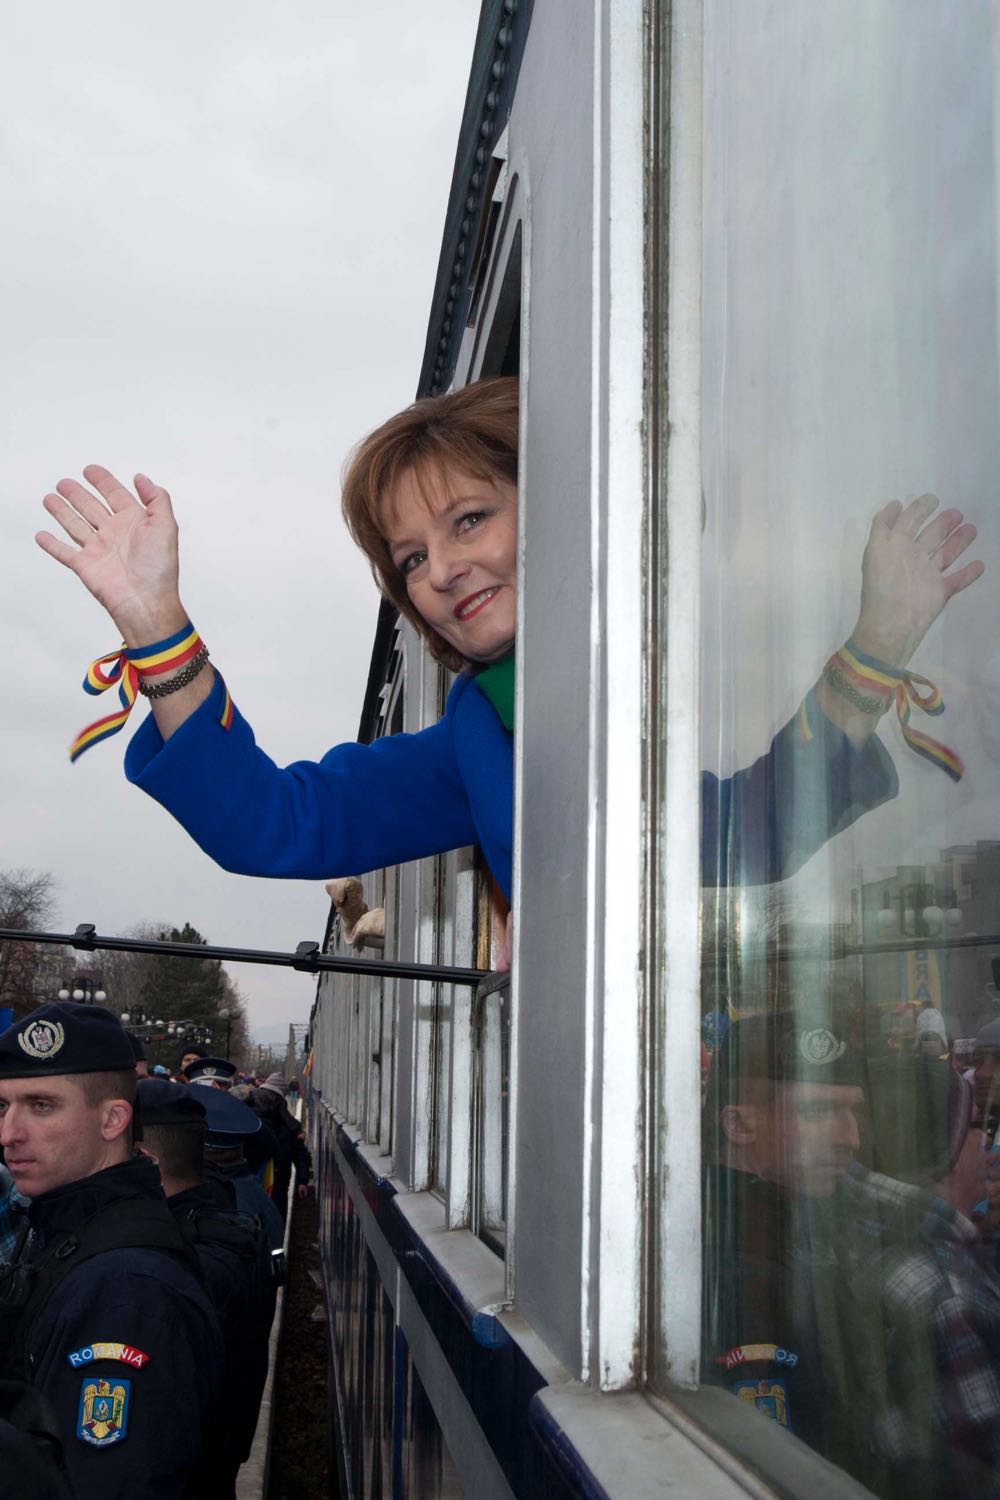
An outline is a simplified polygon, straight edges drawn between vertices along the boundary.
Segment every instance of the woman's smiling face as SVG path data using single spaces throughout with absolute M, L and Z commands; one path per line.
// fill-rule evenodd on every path
M 501 659 L 513 646 L 516 625 L 517 487 L 502 480 L 484 480 L 447 468 L 404 472 L 384 504 L 386 539 L 394 565 L 404 577 L 410 600 L 425 622 L 468 660 L 487 663 Z

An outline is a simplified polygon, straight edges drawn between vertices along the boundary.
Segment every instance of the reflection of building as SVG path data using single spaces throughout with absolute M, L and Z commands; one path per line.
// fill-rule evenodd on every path
M 866 1007 L 882 1012 L 883 1030 L 890 1030 L 891 1018 L 900 1004 L 932 1004 L 944 1012 L 950 1036 L 969 1036 L 994 1014 L 991 959 L 1000 952 L 1000 943 L 949 949 L 948 939 L 1000 934 L 1000 840 L 985 840 L 942 850 L 938 860 L 922 865 L 902 865 L 890 876 L 863 882 L 854 895 L 855 914 L 864 945 L 906 943 L 906 950 L 864 955 L 863 976 Z M 911 941 L 924 937 L 930 942 L 926 949 L 914 949 Z

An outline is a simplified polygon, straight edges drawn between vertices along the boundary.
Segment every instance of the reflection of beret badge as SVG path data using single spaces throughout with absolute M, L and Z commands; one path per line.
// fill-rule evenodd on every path
M 35 1059 L 42 1060 L 54 1055 L 62 1048 L 65 1039 L 64 1030 L 61 1024 L 45 1020 L 39 1020 L 18 1034 L 18 1042 L 23 1051 Z
M 831 1064 L 839 1060 L 846 1052 L 846 1044 L 838 1039 L 830 1030 L 824 1027 L 819 1027 L 804 1032 L 799 1041 L 799 1049 L 802 1056 L 808 1063 L 821 1066 Z

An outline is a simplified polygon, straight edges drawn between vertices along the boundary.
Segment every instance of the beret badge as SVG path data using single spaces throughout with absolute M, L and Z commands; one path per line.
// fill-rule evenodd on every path
M 821 1066 L 831 1064 L 839 1060 L 846 1052 L 846 1044 L 840 1040 L 826 1027 L 818 1027 L 806 1031 L 802 1036 L 799 1043 L 800 1053 L 808 1063 Z
M 39 1020 L 18 1034 L 18 1042 L 23 1051 L 37 1060 L 44 1060 L 58 1053 L 64 1044 L 65 1037 L 64 1028 L 60 1023 L 47 1020 Z

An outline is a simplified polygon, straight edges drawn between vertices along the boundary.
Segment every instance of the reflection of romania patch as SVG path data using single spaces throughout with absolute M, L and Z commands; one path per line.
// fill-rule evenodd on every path
M 765 1379 L 758 1381 L 737 1381 L 732 1388 L 739 1399 L 753 1405 L 758 1410 L 763 1412 L 785 1427 L 791 1427 L 786 1387 L 783 1381 Z
M 797 1365 L 799 1356 L 795 1353 L 773 1343 L 753 1343 L 734 1347 L 716 1358 L 716 1364 L 724 1365 L 727 1370 L 747 1362 L 758 1361 L 776 1362 L 788 1368 L 793 1368 Z
M 76 1433 L 80 1440 L 93 1446 L 107 1447 L 124 1439 L 126 1434 L 131 1382 L 124 1379 L 115 1381 L 113 1385 L 107 1380 L 85 1377 L 82 1386 Z

